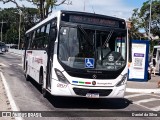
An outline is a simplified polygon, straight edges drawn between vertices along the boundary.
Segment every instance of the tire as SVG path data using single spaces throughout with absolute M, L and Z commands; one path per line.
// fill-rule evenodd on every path
M 48 92 L 45 88 L 42 88 L 42 94 L 45 99 L 47 97 L 49 93 Z
M 43 93 L 43 89 L 42 91 L 43 87 L 43 75 L 40 70 L 39 77 L 39 82 L 41 89 L 40 87 L 40 92 Z
M 48 93 L 46 89 L 44 88 L 43 75 L 42 71 L 40 69 L 39 78 L 39 82 L 41 86 L 41 90 L 40 91 L 42 94 L 45 99 L 48 95 Z

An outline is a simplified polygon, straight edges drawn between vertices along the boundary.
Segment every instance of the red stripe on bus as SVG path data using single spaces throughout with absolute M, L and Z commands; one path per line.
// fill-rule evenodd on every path
M 91 84 L 91 82 L 85 82 L 85 84 Z

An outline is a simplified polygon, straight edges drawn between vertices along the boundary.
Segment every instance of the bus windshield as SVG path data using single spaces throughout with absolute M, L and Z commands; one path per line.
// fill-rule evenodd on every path
M 99 70 L 114 71 L 118 70 L 122 68 L 126 65 L 127 54 L 126 53 L 127 48 L 126 45 L 126 32 L 125 30 L 117 29 L 107 29 L 102 27 L 98 27 L 92 26 L 86 27 L 78 25 L 73 27 L 69 26 L 62 26 L 60 29 L 59 45 L 58 58 L 62 64 L 64 64 L 68 66 L 69 67 L 79 69 L 90 69 Z M 86 66 L 87 64 L 86 60 L 91 60 L 92 67 L 88 67 Z

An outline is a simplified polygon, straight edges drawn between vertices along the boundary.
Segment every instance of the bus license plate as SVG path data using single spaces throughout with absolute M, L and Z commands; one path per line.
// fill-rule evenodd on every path
M 87 92 L 86 97 L 91 98 L 99 98 L 99 93 L 88 93 Z

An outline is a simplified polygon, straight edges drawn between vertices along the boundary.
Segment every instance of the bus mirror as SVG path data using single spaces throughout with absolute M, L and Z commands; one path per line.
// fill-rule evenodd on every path
M 132 41 L 133 40 L 129 39 L 129 62 L 132 62 Z

